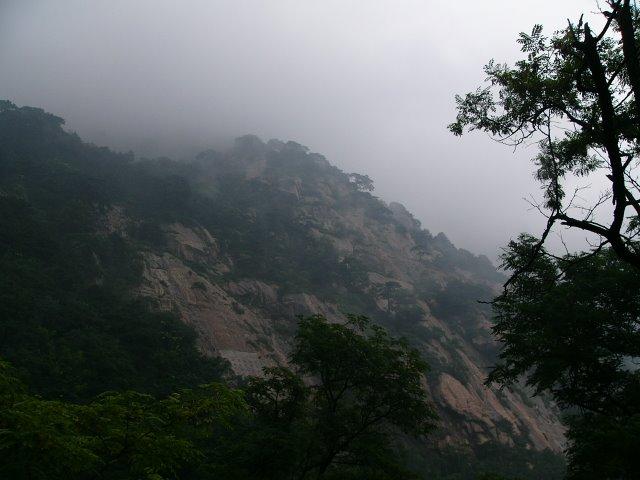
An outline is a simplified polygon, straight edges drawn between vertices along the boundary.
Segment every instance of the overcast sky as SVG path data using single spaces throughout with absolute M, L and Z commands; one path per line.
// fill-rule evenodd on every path
M 38 106 L 66 118 L 68 127 L 92 142 L 145 155 L 184 155 L 186 144 L 196 151 L 218 144 L 222 139 L 247 133 L 303 143 L 342 169 L 371 175 L 381 199 L 404 203 L 433 234 L 443 230 L 455 244 L 494 259 L 500 247 L 520 231 L 539 231 L 544 220 L 521 199 L 528 194 L 540 195 L 528 159 L 536 153 L 532 147 L 515 153 L 481 134 L 455 138 L 445 128 L 455 117 L 454 94 L 474 90 L 483 80 L 482 67 L 490 58 L 511 62 L 518 58 L 517 34 L 541 22 L 549 32 L 596 8 L 592 0 L 391 0 L 385 1 L 313 0 L 103 0 L 0 0 L 0 97 L 21 105 Z

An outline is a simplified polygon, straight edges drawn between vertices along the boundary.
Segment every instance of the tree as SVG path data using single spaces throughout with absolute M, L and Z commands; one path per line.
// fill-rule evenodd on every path
M 62 402 L 42 400 L 28 395 L 24 386 L 17 378 L 12 368 L 5 361 L 0 361 L 0 457 L 4 459 L 0 464 L 0 477 L 16 479 L 42 479 L 77 478 L 80 474 L 96 467 L 99 460 L 91 450 L 91 440 L 79 433 L 76 426 L 79 418 L 80 407 Z
M 375 293 L 376 297 L 380 298 L 386 301 L 387 313 L 391 313 L 391 312 L 396 310 L 398 306 L 398 301 L 403 295 L 403 290 L 401 284 L 395 281 L 388 281 L 383 284 L 377 285 L 375 288 Z
M 356 190 L 361 191 L 367 191 L 369 192 L 374 190 L 374 187 L 372 179 L 369 176 L 355 173 L 351 173 L 349 176 L 349 181 L 355 186 Z
M 496 321 L 493 331 L 503 345 L 497 366 L 490 373 L 487 382 L 509 386 L 524 377 L 527 384 L 537 393 L 549 392 L 565 411 L 569 428 L 569 479 L 636 479 L 640 473 L 637 451 L 628 445 L 637 445 L 640 437 L 640 272 L 633 266 L 619 259 L 612 249 L 605 249 L 597 254 L 584 255 L 578 262 L 573 255 L 555 259 L 543 254 L 517 276 L 493 303 Z M 529 236 L 522 236 L 519 242 L 512 242 L 504 257 L 506 267 L 515 271 L 530 262 L 529 253 L 538 240 Z
M 271 434 L 262 437 L 255 449 L 270 452 L 278 451 L 281 455 L 268 455 L 267 468 L 275 473 L 270 478 L 314 479 L 328 478 L 408 478 L 408 473 L 398 463 L 390 442 L 394 431 L 423 436 L 434 428 L 435 416 L 422 384 L 422 375 L 427 367 L 417 351 L 408 347 L 403 341 L 393 339 L 380 327 L 371 324 L 365 317 L 351 316 L 347 325 L 332 324 L 319 315 L 301 319 L 290 360 L 294 371 L 283 368 L 265 370 L 266 377 L 253 379 L 247 391 L 247 398 L 263 428 L 268 425 Z M 292 461 L 285 472 L 273 468 L 273 462 L 281 462 L 283 458 Z M 306 387 L 301 378 L 309 379 Z
M 448 127 L 457 136 L 468 130 L 483 130 L 501 142 L 515 147 L 536 142 L 540 150 L 534 160 L 545 195 L 544 204 L 535 206 L 547 217 L 547 225 L 539 238 L 524 234 L 510 243 L 503 256 L 503 267 L 512 272 L 502 294 L 492 302 L 497 319 L 493 331 L 502 345 L 498 363 L 486 381 L 507 386 L 523 378 L 538 393 L 550 393 L 564 410 L 568 428 L 568 476 L 572 479 L 631 479 L 640 476 L 637 452 L 628 446 L 640 442 L 640 371 L 637 364 L 640 354 L 640 212 L 638 171 L 640 148 L 640 105 L 639 10 L 630 0 L 607 0 L 607 9 L 600 12 L 605 25 L 596 33 L 583 18 L 548 38 L 542 34 L 542 26 L 536 25 L 531 34 L 521 34 L 518 41 L 527 57 L 512 67 L 491 62 L 485 68 L 489 84 L 457 99 L 457 120 Z M 598 239 L 587 251 L 557 256 L 544 247 L 548 237 L 560 225 L 592 234 Z M 603 179 L 608 189 L 599 195 L 579 189 L 570 192 L 567 185 L 580 178 Z
M 61 401 L 44 400 L 29 394 L 6 362 L 0 362 L 0 457 L 8 460 L 0 463 L 0 477 L 13 479 L 80 480 L 92 479 L 119 480 L 134 478 L 156 479 L 171 478 L 230 478 L 227 474 L 228 463 L 219 460 L 225 450 L 224 437 L 233 431 L 234 425 L 241 422 L 248 412 L 241 392 L 219 384 L 212 384 L 177 392 L 162 400 L 135 392 L 106 392 L 83 405 Z
M 542 247 L 556 225 L 560 224 L 594 234 L 599 240 L 593 251 L 608 245 L 623 260 L 640 269 L 640 247 L 637 240 L 640 233 L 640 188 L 637 171 L 640 148 L 640 63 L 638 39 L 640 23 L 637 7 L 629 0 L 607 0 L 608 10 L 601 10 L 604 27 L 597 33 L 582 18 L 556 33 L 550 38 L 543 35 L 542 26 L 536 25 L 530 34 L 520 34 L 518 41 L 526 58 L 517 62 L 513 67 L 491 61 L 485 68 L 488 84 L 462 97 L 456 95 L 457 119 L 448 128 L 458 136 L 466 130 L 479 130 L 487 132 L 500 142 L 516 147 L 528 143 L 537 143 L 540 151 L 533 161 L 537 167 L 536 177 L 542 184 L 545 194 L 544 204 L 536 206 L 548 217 L 547 225 L 538 242 L 532 245 L 529 254 L 530 262 L 544 251 Z M 574 178 L 605 178 L 609 189 L 590 202 L 579 201 L 580 189 L 568 193 L 567 185 Z M 531 263 L 525 263 L 522 268 L 527 269 Z

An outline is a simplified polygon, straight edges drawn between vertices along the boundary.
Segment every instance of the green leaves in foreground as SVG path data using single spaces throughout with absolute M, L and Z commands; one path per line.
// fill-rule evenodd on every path
M 637 450 L 640 439 L 640 370 L 637 365 L 640 358 L 640 271 L 618 258 L 613 251 L 604 249 L 600 252 L 559 258 L 544 254 L 534 261 L 528 269 L 517 276 L 494 302 L 496 317 L 494 332 L 503 344 L 499 362 L 489 376 L 489 381 L 505 385 L 518 381 L 522 376 L 538 393 L 547 392 L 566 410 L 569 429 L 569 479 L 636 479 L 640 473 Z M 518 242 L 512 242 L 504 257 L 506 267 L 513 270 L 529 260 L 528 253 L 538 240 L 528 236 L 521 236 Z
M 240 392 L 217 384 L 182 391 L 163 400 L 134 392 L 107 392 L 86 405 L 46 400 L 28 395 L 12 375 L 6 363 L 0 363 L 0 451 L 4 459 L 11 459 L 0 464 L 0 477 L 16 479 L 97 478 L 119 479 L 142 478 L 176 478 L 179 473 L 200 464 L 203 455 L 202 442 L 213 437 L 217 426 L 227 428 L 233 418 L 248 414 Z
M 409 478 L 410 474 L 401 465 L 394 444 L 394 434 L 401 432 L 418 436 L 426 434 L 434 428 L 435 417 L 422 384 L 422 376 L 427 367 L 417 352 L 404 343 L 389 336 L 385 330 L 370 323 L 365 317 L 351 316 L 347 325 L 328 323 L 321 315 L 301 319 L 291 358 L 292 370 L 281 368 L 265 370 L 265 378 L 252 380 L 247 391 L 249 403 L 257 414 L 258 430 L 271 429 L 277 442 L 268 442 L 259 449 L 278 448 L 294 461 L 288 467 L 289 475 L 275 475 L 270 478 Z M 281 459 L 275 454 L 269 458 Z
M 302 318 L 290 360 L 292 368 L 276 367 L 265 369 L 263 377 L 250 379 L 245 392 L 219 384 L 212 384 L 177 392 L 163 399 L 132 391 L 103 393 L 84 405 L 42 399 L 28 394 L 6 363 L 0 363 L 0 456 L 12 462 L 0 462 L 0 478 L 25 479 L 190 479 L 257 479 L 357 478 L 400 479 L 414 477 L 401 466 L 394 436 L 400 432 L 417 435 L 427 434 L 433 427 L 435 418 L 421 381 L 426 366 L 417 353 L 362 317 L 352 317 L 347 325 L 330 324 L 322 316 Z

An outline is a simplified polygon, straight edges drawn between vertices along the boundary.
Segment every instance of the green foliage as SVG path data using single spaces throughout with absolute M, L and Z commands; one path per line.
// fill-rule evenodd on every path
M 365 317 L 351 316 L 349 325 L 331 324 L 318 315 L 301 319 L 291 358 L 294 371 L 283 368 L 267 369 L 265 379 L 253 379 L 248 388 L 248 401 L 257 414 L 260 424 L 273 432 L 266 445 L 256 446 L 256 450 L 264 452 L 284 451 L 290 460 L 290 475 L 279 475 L 272 478 L 410 478 L 397 462 L 392 443 L 394 429 L 414 435 L 425 435 L 434 428 L 435 416 L 421 384 L 421 375 L 427 368 L 418 353 L 403 342 L 393 339 L 381 328 L 371 324 Z M 276 471 L 274 462 L 282 462 L 281 456 L 268 454 L 268 470 Z M 313 379 L 306 387 L 301 378 Z
M 0 279 L 0 354 L 13 362 L 35 390 L 48 397 L 87 398 L 107 389 L 134 388 L 159 394 L 166 394 L 175 389 L 219 377 L 223 369 L 219 362 L 203 358 L 196 350 L 194 332 L 171 313 L 153 313 L 142 301 L 129 299 L 123 291 L 137 276 L 135 255 L 119 237 L 98 238 L 91 236 L 77 240 L 75 246 L 66 236 L 58 239 L 45 222 L 32 221 L 23 211 L 21 224 L 28 231 L 10 230 L 15 237 L 0 247 L 0 267 L 5 274 Z M 36 244 L 29 240 L 32 231 L 38 231 Z M 5 225 L 10 216 L 0 217 L 0 223 Z M 0 197 L 0 205 L 7 203 Z
M 12 362 L 34 391 L 49 398 L 87 399 L 108 389 L 136 389 L 143 392 L 165 395 L 178 389 L 219 378 L 225 368 L 221 361 L 203 358 L 195 346 L 196 334 L 172 313 L 154 313 L 144 302 L 131 298 L 129 291 L 140 281 L 141 263 L 136 246 L 121 234 L 102 232 L 98 221 L 100 212 L 111 203 L 125 198 L 126 185 L 116 176 L 131 168 L 129 158 L 83 144 L 77 138 L 62 131 L 60 120 L 37 109 L 19 109 L 6 105 L 0 112 L 1 135 L 6 141 L 0 143 L 0 189 L 0 198 L 0 315 L 0 356 Z M 157 234 L 157 225 L 147 221 L 147 229 Z
M 427 367 L 416 350 L 409 348 L 404 341 L 394 339 L 382 328 L 373 324 L 364 316 L 349 316 L 349 325 L 331 324 L 318 315 L 301 319 L 291 359 L 300 374 L 319 377 L 321 383 L 317 389 L 320 397 L 316 400 L 326 413 L 339 414 L 341 409 L 348 412 L 352 407 L 349 403 L 353 402 L 363 408 L 365 417 L 358 420 L 365 423 L 387 420 L 401 429 L 419 434 L 427 433 L 433 426 L 433 414 L 427 403 L 426 394 L 419 380 Z M 338 404 L 343 396 L 350 397 L 345 406 Z
M 551 392 L 556 400 L 566 408 L 578 408 L 584 414 L 571 417 L 569 421 L 569 456 L 572 478 L 633 478 L 639 472 L 636 458 L 621 446 L 624 440 L 638 435 L 636 418 L 640 413 L 640 371 L 635 364 L 640 356 L 640 333 L 637 326 L 640 313 L 640 274 L 637 269 L 622 261 L 609 249 L 598 253 L 557 259 L 547 256 L 537 258 L 527 271 L 517 276 L 494 304 L 497 320 L 493 331 L 504 344 L 497 367 L 490 373 L 489 380 L 508 385 L 524 375 L 528 384 L 538 392 Z M 528 261 L 528 250 L 537 241 L 534 237 L 522 236 L 518 242 L 512 242 L 504 258 L 507 267 L 513 269 Z M 586 470 L 591 471 L 590 477 L 582 476 Z
M 423 472 L 423 478 L 442 480 L 547 480 L 564 478 L 566 471 L 566 467 L 562 457 L 550 451 L 531 451 L 525 444 L 507 445 L 490 442 L 474 447 L 471 451 L 452 446 L 434 447 L 422 451 L 419 456 L 415 456 L 409 459 L 409 464 L 416 470 Z
M 513 274 L 503 294 L 494 301 L 497 322 L 493 331 L 504 344 L 499 363 L 488 379 L 507 386 L 523 375 L 537 392 L 550 392 L 560 405 L 569 410 L 569 478 L 628 479 L 640 477 L 638 461 L 626 446 L 640 442 L 637 422 L 640 400 L 640 372 L 636 366 L 640 356 L 639 311 L 640 251 L 638 244 L 640 208 L 638 174 L 638 155 L 640 144 L 640 66 L 639 45 L 640 17 L 636 3 L 628 0 L 609 0 L 600 7 L 604 27 L 596 33 L 582 17 L 548 38 L 539 24 L 518 39 L 524 58 L 511 66 L 490 62 L 485 68 L 488 84 L 463 97 L 457 96 L 457 120 L 448 127 L 457 136 L 468 130 L 480 130 L 511 146 L 536 143 L 540 149 L 533 161 L 537 168 L 536 177 L 544 190 L 545 202 L 537 207 L 547 216 L 547 226 L 539 239 L 525 235 L 509 245 L 504 257 L 505 265 Z M 599 241 L 589 241 L 590 251 L 559 258 L 548 254 L 543 245 L 559 224 L 590 234 Z M 604 193 L 567 190 L 581 177 L 604 179 L 609 182 Z M 614 205 L 606 212 L 601 205 Z
M 351 325 L 331 325 L 318 316 L 302 320 L 290 368 L 267 369 L 264 378 L 250 380 L 244 393 L 217 384 L 197 387 L 222 378 L 225 368 L 221 361 L 202 358 L 195 345 L 195 333 L 172 312 L 161 313 L 130 294 L 140 282 L 143 250 L 165 250 L 167 240 L 162 226 L 174 221 L 205 227 L 216 237 L 222 254 L 233 258 L 232 278 L 256 278 L 281 285 L 280 293 L 310 291 L 339 303 L 344 310 L 373 313 L 377 322 L 396 329 L 419 324 L 423 313 L 411 294 L 390 284 L 382 294 L 387 300 L 389 312 L 379 312 L 367 278 L 377 259 L 355 255 L 341 257 L 326 236 L 354 234 L 338 227 L 334 232 L 295 206 L 301 191 L 308 207 L 322 206 L 325 195 L 335 195 L 338 208 L 359 208 L 369 220 L 397 226 L 389 209 L 369 193 L 368 182 L 349 187 L 349 177 L 297 143 L 272 143 L 268 148 L 254 136 L 241 139 L 230 158 L 210 151 L 191 164 L 163 159 L 134 161 L 131 154 L 122 155 L 82 143 L 77 136 L 62 131 L 62 120 L 40 110 L 0 104 L 0 314 L 0 356 L 15 364 L 15 373 L 1 368 L 0 456 L 16 460 L 0 466 L 0 476 L 10 478 L 120 479 L 129 478 L 250 479 L 313 478 L 413 478 L 404 466 L 398 433 L 422 435 L 430 431 L 435 420 L 420 383 L 425 366 L 417 353 L 361 317 L 353 317 Z M 415 234 L 442 269 L 455 265 L 484 275 L 482 261 L 453 247 L 443 235 L 435 236 Z M 264 175 L 258 180 L 248 179 L 234 161 L 266 160 Z M 113 212 L 122 212 L 128 225 L 104 221 Z M 24 380 L 36 395 L 28 394 L 16 379 Z M 425 284 L 423 294 L 434 294 L 437 286 Z M 194 291 L 202 290 L 205 284 L 193 282 Z M 231 305 L 238 314 L 245 313 L 238 304 Z
M 619 257 L 640 268 L 640 254 L 637 247 L 637 218 L 640 213 L 637 162 L 640 137 L 640 67 L 638 36 L 640 23 L 637 6 L 629 0 L 607 0 L 600 10 L 604 27 L 596 33 L 582 17 L 549 37 L 544 35 L 542 26 L 536 25 L 530 34 L 521 34 L 518 40 L 524 57 L 512 66 L 491 61 L 485 66 L 486 84 L 465 96 L 456 96 L 457 118 L 448 128 L 458 136 L 466 130 L 483 130 L 495 139 L 511 146 L 536 143 L 540 150 L 533 161 L 537 168 L 536 177 L 545 192 L 545 203 L 539 207 L 547 210 L 548 225 L 541 239 L 541 246 L 555 226 L 559 224 L 594 234 L 610 245 Z M 567 191 L 580 177 L 607 178 L 610 190 L 603 194 L 594 191 L 591 196 L 580 192 L 581 201 L 576 198 L 577 192 Z M 616 206 L 609 212 L 598 215 L 594 213 L 607 200 Z M 533 256 L 540 250 L 536 246 Z
M 314 236 L 303 219 L 298 218 L 290 195 L 267 183 L 258 181 L 248 181 L 238 176 L 231 175 L 223 178 L 216 193 L 211 197 L 200 196 L 192 206 L 189 215 L 215 235 L 224 251 L 234 259 L 234 270 L 231 275 L 240 278 L 256 278 L 281 285 L 284 291 L 301 291 L 311 289 L 320 293 L 328 292 L 332 284 L 342 273 L 338 254 L 328 240 Z
M 339 263 L 340 269 L 340 283 L 347 286 L 348 288 L 359 291 L 365 288 L 368 284 L 369 280 L 367 267 L 365 263 L 356 256 L 352 254 L 341 259 Z
M 364 211 L 366 216 L 376 221 L 384 224 L 392 222 L 392 212 L 385 205 L 385 204 L 369 194 L 359 193 L 360 195 L 364 197 Z
M 569 452 L 569 467 L 568 478 L 572 480 L 629 479 L 637 478 L 640 467 L 640 459 L 638 455 L 637 447 L 640 436 L 640 416 L 637 412 L 621 419 L 607 414 L 590 413 L 580 416 L 574 416 L 569 421 L 569 438 L 571 445 Z
M 211 442 L 215 440 L 220 430 L 231 428 L 236 419 L 246 414 L 246 407 L 240 393 L 216 384 L 179 392 L 164 400 L 158 400 L 151 396 L 134 392 L 106 393 L 83 405 L 41 399 L 27 394 L 10 372 L 6 363 L 0 363 L 0 455 L 10 460 L 0 464 L 0 477 L 15 479 L 71 480 L 92 478 L 122 480 L 134 478 L 154 479 L 171 478 L 202 478 L 195 476 L 183 477 L 182 472 L 197 471 L 206 461 Z
M 636 269 L 618 260 L 613 252 L 606 250 L 599 254 L 580 257 L 571 256 L 558 260 L 547 257 L 538 259 L 528 273 L 518 276 L 494 303 L 497 319 L 494 330 L 499 339 L 506 342 L 500 357 L 502 361 L 492 374 L 491 379 L 501 382 L 510 381 L 525 373 L 530 385 L 538 391 L 551 390 L 563 404 L 580 406 L 591 411 L 609 410 L 616 405 L 621 408 L 630 401 L 624 399 L 626 394 L 633 391 L 640 378 L 635 370 L 627 367 L 626 360 L 640 358 L 640 334 L 637 328 L 637 319 L 640 314 L 640 275 Z M 508 268 L 517 268 L 520 262 L 527 261 L 522 252 L 536 239 L 522 236 L 520 243 L 513 243 L 504 258 Z
M 41 399 L 28 394 L 6 363 L 0 363 L 0 456 L 13 459 L 0 465 L 0 476 L 15 479 L 87 479 L 172 478 L 207 479 L 211 478 L 254 479 L 415 478 L 397 462 L 397 455 L 392 447 L 393 429 L 419 435 L 431 432 L 435 418 L 419 379 L 426 367 L 417 353 L 360 317 L 352 317 L 350 325 L 331 325 L 318 316 L 302 319 L 291 359 L 295 371 L 282 367 L 266 369 L 264 377 L 250 379 L 245 393 L 219 384 L 212 384 L 180 391 L 162 399 L 132 391 L 103 393 L 84 405 Z M 303 381 L 303 377 L 317 379 L 308 386 Z
M 374 190 L 373 181 L 367 175 L 363 175 L 355 173 L 351 173 L 349 176 L 349 180 L 353 185 L 357 191 L 365 191 L 369 192 Z
M 462 280 L 453 280 L 446 285 L 441 291 L 437 293 L 434 299 L 435 302 L 432 309 L 435 315 L 439 318 L 450 320 L 457 318 L 462 318 L 476 314 L 480 311 L 487 311 L 486 307 L 478 302 L 483 301 L 488 302 L 493 296 L 492 290 L 487 286 L 481 284 L 461 281 Z
M 436 294 L 430 304 L 432 312 L 439 318 L 445 320 L 450 327 L 464 338 L 470 340 L 483 334 L 482 323 L 478 318 L 490 318 L 491 312 L 487 303 L 492 299 L 495 294 L 491 288 L 486 285 L 458 280 L 453 280 Z M 488 348 L 481 353 L 491 357 L 492 349 Z
M 403 300 L 407 297 L 407 292 L 402 288 L 401 284 L 395 281 L 388 281 L 383 284 L 376 285 L 373 292 L 375 296 L 385 301 L 387 313 L 395 312 L 399 307 Z
M 425 316 L 423 311 L 421 307 L 414 303 L 408 303 L 400 306 L 394 316 L 394 320 L 398 325 L 399 328 L 405 327 L 409 327 L 417 324 L 423 320 Z

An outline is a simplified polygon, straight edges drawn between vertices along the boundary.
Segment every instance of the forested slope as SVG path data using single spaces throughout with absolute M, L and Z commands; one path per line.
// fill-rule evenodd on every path
M 423 380 L 440 418 L 438 431 L 424 440 L 405 439 L 410 463 L 426 475 L 434 473 L 446 478 L 468 478 L 483 469 L 550 479 L 562 468 L 555 455 L 563 448 L 563 432 L 553 406 L 520 390 L 496 391 L 482 385 L 488 368 L 494 363 L 497 349 L 489 334 L 490 312 L 476 300 L 490 300 L 502 279 L 487 259 L 456 248 L 443 234 L 431 235 L 400 204 L 386 204 L 371 194 L 368 177 L 344 173 L 317 154 L 294 142 L 262 141 L 252 136 L 241 137 L 229 152 L 205 151 L 190 161 L 148 160 L 83 143 L 76 135 L 64 132 L 62 120 L 39 109 L 21 108 L 4 101 L 0 106 L 0 260 L 3 274 L 0 280 L 0 357 L 10 362 L 31 391 L 46 398 L 84 403 L 106 390 L 134 390 L 161 398 L 177 390 L 224 379 L 240 386 L 245 381 L 231 376 L 261 375 L 262 368 L 288 364 L 299 316 L 319 314 L 336 323 L 344 323 L 349 313 L 367 316 L 395 336 L 405 336 L 432 368 Z

